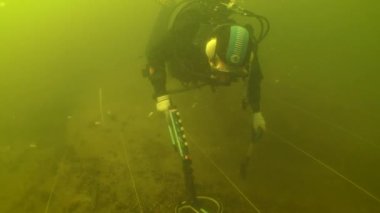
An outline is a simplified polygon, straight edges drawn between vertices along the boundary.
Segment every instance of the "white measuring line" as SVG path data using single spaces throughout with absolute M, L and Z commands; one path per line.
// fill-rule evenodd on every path
M 316 162 L 320 165 L 344 180 L 352 185 L 356 188 L 361 191 L 365 194 L 372 198 L 379 203 L 380 203 L 380 199 L 364 188 L 360 186 L 353 181 L 343 175 L 333 168 L 322 161 L 315 157 L 311 154 L 305 151 L 297 146 L 293 143 L 281 136 L 277 134 L 272 131 L 268 131 L 268 133 L 270 133 L 276 137 L 280 139 L 280 142 L 288 145 L 310 158 Z
M 122 132 L 120 132 L 120 138 L 122 146 L 123 152 L 123 157 L 127 166 L 127 167 L 129 171 L 130 176 L 132 183 L 134 191 L 136 195 L 137 200 L 139 207 L 141 213 L 143 213 L 143 210 L 139 195 L 137 189 L 134 176 L 133 175 L 130 166 L 129 161 L 127 155 L 127 150 L 125 145 L 126 141 Z
M 57 171 L 57 174 L 54 179 L 53 185 L 50 191 L 48 200 L 46 205 L 45 210 L 44 212 L 47 213 L 49 212 L 49 210 L 51 203 L 52 198 L 58 181 L 59 173 L 59 168 Z M 102 125 L 104 123 L 103 106 L 103 95 L 102 88 L 99 88 L 99 107 L 101 118 Z M 68 151 L 66 151 L 63 156 L 61 160 L 59 161 L 62 165 L 62 163 L 66 156 L 67 152 Z
M 305 109 L 301 107 L 291 103 L 277 99 L 273 98 L 268 98 L 271 99 L 282 104 L 287 105 L 294 109 L 298 110 L 311 117 L 336 129 L 339 130 L 344 133 L 358 139 L 358 140 L 362 141 L 367 144 L 371 145 L 376 148 L 379 149 L 380 149 L 380 145 L 377 144 L 372 141 L 372 140 L 364 138 L 364 137 L 358 134 L 354 133 L 353 133 L 342 126 L 339 125 L 324 119 L 316 114 Z
M 128 169 L 132 183 L 133 187 L 135 193 L 139 208 L 141 213 L 143 213 L 143 210 L 139 195 L 137 191 L 137 189 L 134 176 L 133 175 L 130 167 L 129 162 L 127 155 L 127 150 L 125 145 L 126 141 L 122 132 L 120 132 L 120 140 L 122 148 L 122 152 L 123 158 Z M 102 88 L 99 88 L 99 109 L 101 117 L 101 124 L 104 125 L 104 121 L 103 104 L 103 92 Z
M 99 88 L 99 108 L 101 119 L 101 124 L 104 125 L 104 119 L 103 104 L 103 92 L 102 88 Z
M 47 203 L 45 209 L 45 211 L 43 212 L 48 213 L 49 211 L 49 210 L 51 203 L 52 198 L 56 188 L 56 186 L 58 182 L 60 171 L 59 173 L 60 167 L 58 167 L 56 176 L 55 176 L 53 184 L 49 194 L 49 199 L 48 197 Z M 66 157 L 68 151 L 66 150 L 61 159 L 59 162 L 59 163 L 61 166 L 64 161 L 64 160 Z
M 256 212 L 261 213 L 261 212 L 258 208 L 240 189 L 225 173 L 215 162 L 212 158 L 207 155 L 194 141 L 189 135 L 187 132 L 186 134 L 192 141 L 192 145 L 193 143 L 196 147 L 211 163 L 219 172 L 233 187 L 248 203 Z

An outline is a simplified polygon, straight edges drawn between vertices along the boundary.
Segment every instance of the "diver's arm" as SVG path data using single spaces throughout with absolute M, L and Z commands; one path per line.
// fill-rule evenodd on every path
M 252 110 L 252 126 L 254 131 L 256 132 L 261 131 L 265 131 L 266 127 L 266 123 L 264 118 L 261 112 L 260 102 L 261 96 L 261 81 L 263 77 L 257 55 L 255 55 L 255 56 L 251 63 L 250 69 L 250 73 L 248 81 L 248 100 Z
M 145 53 L 147 61 L 146 73 L 153 87 L 154 91 L 154 98 L 166 94 L 166 77 L 165 64 L 169 57 L 170 51 L 169 45 L 172 34 L 167 30 L 167 25 L 174 7 L 171 5 L 164 5 L 159 12 L 153 27 L 153 29 L 148 42 Z
M 146 51 L 148 76 L 151 83 L 154 89 L 154 98 L 163 95 L 167 95 L 166 86 L 166 70 L 165 63 L 169 60 L 172 50 L 172 46 L 171 41 L 173 38 L 173 33 L 169 32 L 160 35 L 159 38 L 153 38 L 151 40 Z M 152 34 L 153 37 L 156 35 Z M 161 33 L 156 33 L 159 34 Z
M 169 109 L 170 105 L 170 100 L 166 88 L 166 75 L 165 64 L 167 59 L 164 55 L 164 50 L 161 48 L 151 49 L 151 50 L 147 52 L 148 63 L 147 68 L 148 73 L 148 77 L 153 87 L 154 92 L 153 97 L 156 101 L 156 107 L 157 111 L 163 112 Z
M 160 66 L 159 67 L 157 66 L 148 65 L 149 77 L 149 79 L 153 87 L 154 91 L 153 97 L 155 98 L 163 95 L 167 94 L 166 87 L 166 73 L 164 68 Z
M 248 79 L 247 95 L 249 106 L 250 104 L 253 113 L 260 112 L 261 108 L 260 106 L 261 94 L 261 82 L 263 77 L 257 55 L 256 53 L 250 65 L 250 73 Z
M 160 42 L 151 47 L 150 48 L 147 52 L 147 59 L 148 63 L 147 65 L 148 77 L 153 87 L 154 91 L 154 97 L 156 97 L 162 95 L 166 93 L 166 77 L 165 64 L 166 60 L 167 60 L 165 56 L 164 41 L 160 41 Z

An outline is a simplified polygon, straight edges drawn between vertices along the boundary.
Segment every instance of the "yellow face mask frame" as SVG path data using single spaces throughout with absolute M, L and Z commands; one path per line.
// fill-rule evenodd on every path
M 212 69 L 218 71 L 227 73 L 230 72 L 234 72 L 232 71 L 237 69 L 226 64 L 216 53 L 217 38 L 213 37 L 215 38 L 212 38 L 207 42 L 205 50 L 205 54 L 207 55 L 209 64 Z M 253 54 L 252 52 L 250 60 L 254 59 L 253 58 Z M 244 70 L 244 67 L 240 68 L 242 69 L 238 68 L 238 70 Z

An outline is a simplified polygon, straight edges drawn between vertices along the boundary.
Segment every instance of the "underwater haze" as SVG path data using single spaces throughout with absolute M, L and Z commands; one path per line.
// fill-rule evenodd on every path
M 150 82 L 140 74 L 146 64 L 145 49 L 160 7 L 155 0 L 64 0 L 0 0 L 0 211 L 9 213 L 58 212 L 174 212 L 177 203 L 187 198 L 180 157 L 173 149 L 164 115 L 156 112 Z M 250 139 L 250 113 L 241 109 L 242 85 L 238 84 L 212 91 L 208 87 L 172 95 L 173 100 L 181 114 L 188 138 L 197 193 L 211 197 L 223 204 L 224 212 L 313 213 L 327 212 L 366 213 L 380 212 L 380 154 L 379 113 L 380 105 L 379 62 L 380 42 L 379 19 L 380 2 L 365 0 L 328 1 L 292 0 L 247 0 L 238 2 L 244 7 L 268 18 L 271 24 L 269 35 L 259 46 L 259 55 L 264 77 L 262 87 L 262 111 L 267 123 L 267 130 L 255 151 L 245 179 L 239 177 L 239 165 L 246 152 Z M 169 84 L 177 86 L 175 79 L 168 78 Z

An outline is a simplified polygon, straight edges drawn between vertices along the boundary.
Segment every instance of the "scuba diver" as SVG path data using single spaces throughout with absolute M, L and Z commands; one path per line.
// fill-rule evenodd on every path
M 170 94 L 166 87 L 166 79 L 167 71 L 174 77 L 182 82 L 185 87 L 204 85 L 209 85 L 213 88 L 217 86 L 227 86 L 239 79 L 243 79 L 247 84 L 247 97 L 243 102 L 250 106 L 254 131 L 265 130 L 265 120 L 261 112 L 260 103 L 260 85 L 263 77 L 257 55 L 258 44 L 267 34 L 262 17 L 242 8 L 236 4 L 236 0 L 160 0 L 162 7 L 155 24 L 146 50 L 147 64 L 145 74 L 149 79 L 153 87 L 157 111 L 166 112 L 171 106 Z M 231 16 L 235 14 L 239 14 L 245 16 L 256 17 L 262 25 L 260 36 L 256 38 L 252 25 L 239 25 Z

